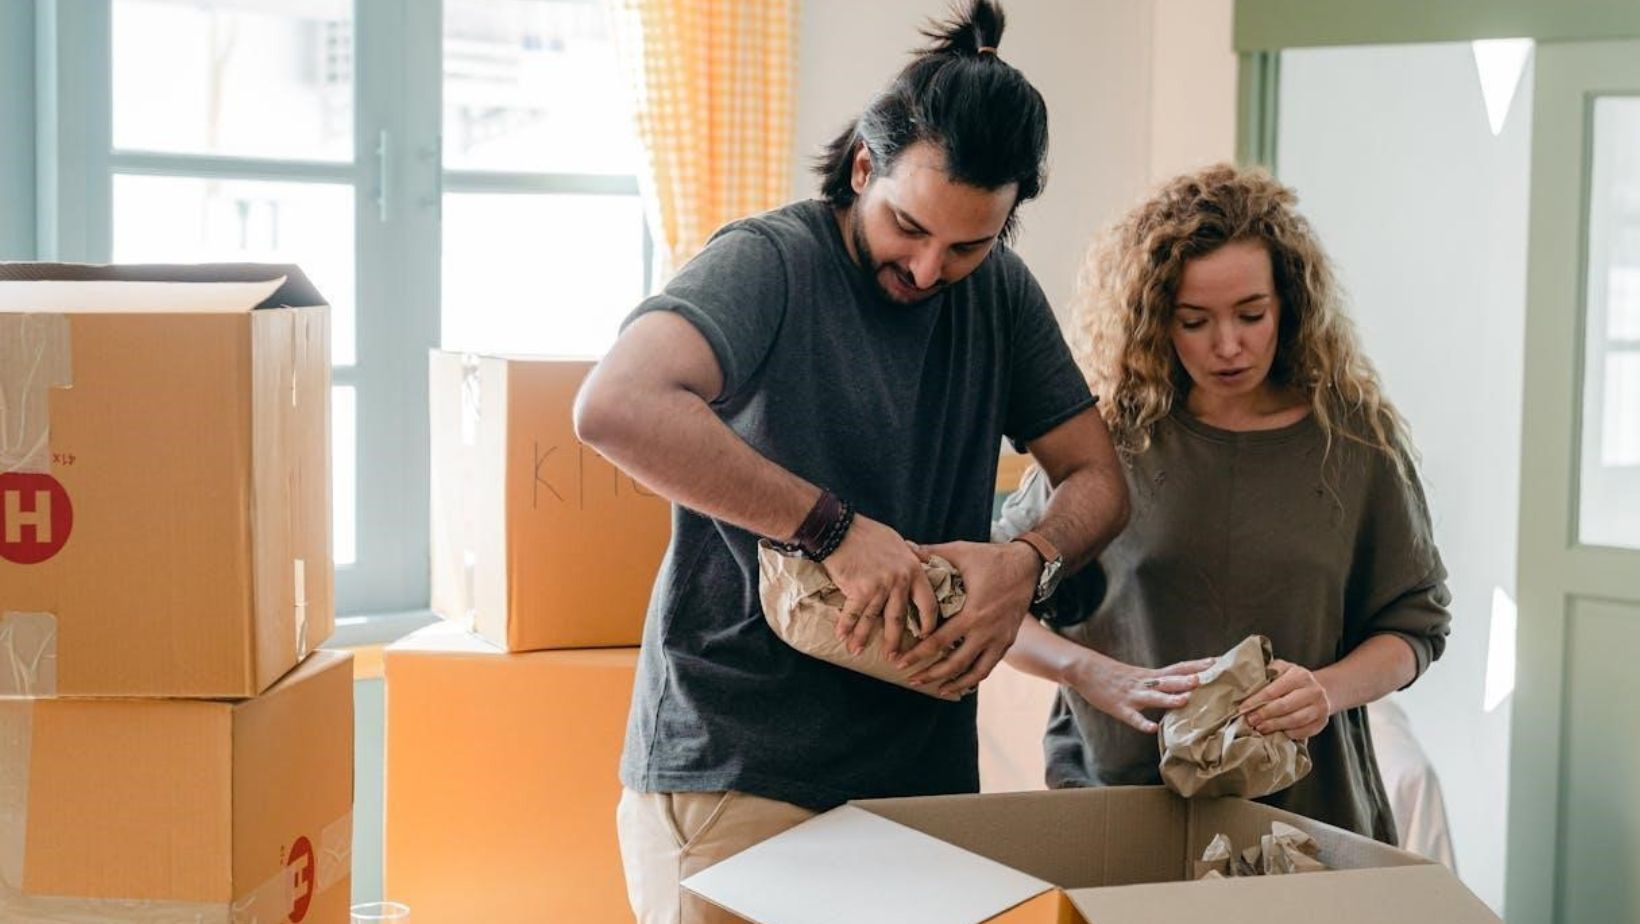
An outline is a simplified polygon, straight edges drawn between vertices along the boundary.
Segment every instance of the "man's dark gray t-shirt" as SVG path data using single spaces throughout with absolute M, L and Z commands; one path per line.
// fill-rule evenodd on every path
M 631 315 L 670 310 L 690 321 L 709 343 L 723 372 L 723 390 L 711 407 L 740 438 L 775 463 L 853 503 L 860 512 L 921 543 L 988 540 L 999 441 L 1035 439 L 1093 404 L 1038 284 L 1017 256 L 1000 243 L 975 272 L 925 303 L 907 307 L 886 302 L 848 255 L 830 205 L 813 199 L 728 225 L 656 295 Z M 974 697 L 952 704 L 798 654 L 778 639 L 764 621 L 757 593 L 756 535 L 675 505 L 673 532 L 650 602 L 620 775 L 626 787 L 647 792 L 737 790 L 821 811 L 856 798 L 977 791 L 978 779 Z

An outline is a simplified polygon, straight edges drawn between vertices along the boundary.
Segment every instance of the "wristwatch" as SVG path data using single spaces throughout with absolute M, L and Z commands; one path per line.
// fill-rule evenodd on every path
M 1058 586 L 1063 566 L 1063 556 L 1048 540 L 1035 531 L 1027 531 L 1015 537 L 1013 541 L 1023 542 L 1028 545 L 1036 552 L 1043 562 L 1032 601 L 1033 605 L 1047 600 Z

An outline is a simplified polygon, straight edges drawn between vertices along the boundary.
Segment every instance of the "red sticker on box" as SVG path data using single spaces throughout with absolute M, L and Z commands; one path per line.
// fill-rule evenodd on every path
M 291 849 L 287 858 L 286 867 L 293 877 L 292 904 L 288 919 L 291 924 L 300 924 L 308 912 L 316 888 L 316 859 L 312 845 L 308 837 L 299 837 Z
M 0 474 L 0 559 L 19 564 L 38 564 L 55 556 L 67 543 L 73 527 L 73 510 L 66 490 L 52 475 L 40 473 L 11 472 Z

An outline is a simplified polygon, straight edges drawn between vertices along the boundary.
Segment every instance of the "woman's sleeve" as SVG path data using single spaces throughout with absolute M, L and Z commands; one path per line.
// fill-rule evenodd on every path
M 1394 635 L 1406 641 L 1417 659 L 1415 679 L 1443 654 L 1451 622 L 1451 595 L 1446 583 L 1447 573 L 1435 543 L 1425 495 L 1411 462 L 1407 463 L 1408 478 L 1403 479 L 1385 455 L 1373 451 L 1375 464 L 1356 548 L 1347 613 L 1351 649 L 1373 635 Z

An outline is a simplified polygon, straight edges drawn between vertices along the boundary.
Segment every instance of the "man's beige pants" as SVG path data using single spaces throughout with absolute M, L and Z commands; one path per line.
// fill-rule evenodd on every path
M 679 888 L 682 880 L 812 817 L 814 813 L 790 804 L 737 792 L 691 793 L 639 793 L 624 789 L 617 810 L 617 827 L 629 899 L 639 924 L 728 924 L 742 920 Z

